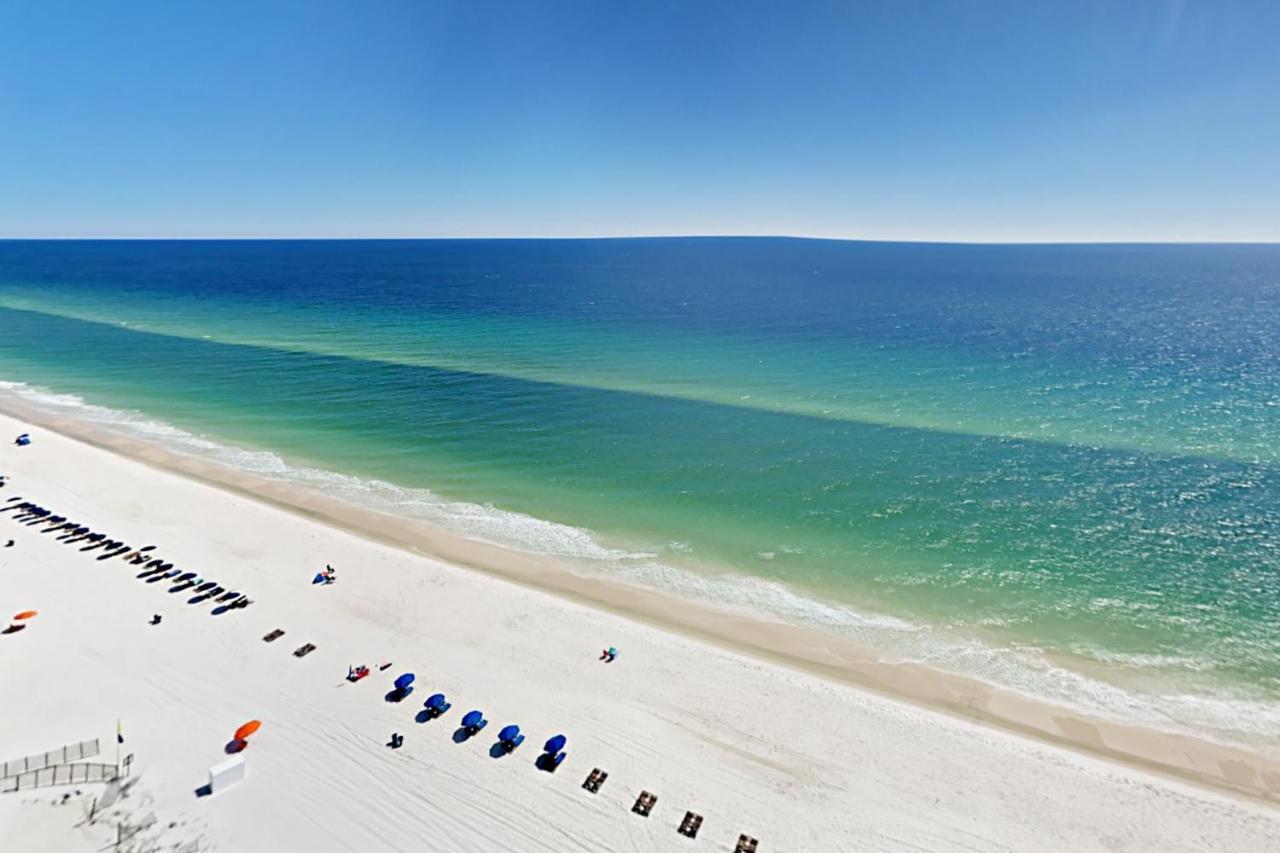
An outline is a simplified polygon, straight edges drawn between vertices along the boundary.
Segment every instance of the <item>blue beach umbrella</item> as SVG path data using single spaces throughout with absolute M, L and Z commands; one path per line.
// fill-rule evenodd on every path
M 473 728 L 479 726 L 483 721 L 483 713 L 479 710 L 471 710 L 462 718 L 462 726 L 469 728 Z
M 442 693 L 437 693 L 431 695 L 424 703 L 427 708 L 434 709 L 444 705 L 446 701 L 446 696 Z
M 562 734 L 558 734 L 547 741 L 544 747 L 544 751 L 549 754 L 554 754 L 563 750 L 567 742 L 567 738 Z
M 509 742 L 514 740 L 520 735 L 520 730 L 518 725 L 512 724 L 503 728 L 499 734 L 499 740 L 503 742 Z
M 395 680 L 394 685 L 397 690 L 403 691 L 409 687 L 415 680 L 415 675 L 412 673 L 404 673 Z

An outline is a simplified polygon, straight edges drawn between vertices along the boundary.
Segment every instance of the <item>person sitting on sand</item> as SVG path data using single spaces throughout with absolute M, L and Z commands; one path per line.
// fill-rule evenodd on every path
M 601 652 L 600 661 L 611 662 L 616 659 L 618 653 L 616 647 L 611 646 Z
M 162 619 L 160 614 L 157 613 L 152 616 L 150 623 L 152 625 L 157 625 L 161 623 Z
M 11 539 L 10 540 L 9 539 L 4 547 L 9 548 L 7 547 L 12 547 L 15 545 L 15 541 Z
M 394 749 L 399 748 L 403 743 L 403 736 L 398 733 L 392 733 L 389 745 Z

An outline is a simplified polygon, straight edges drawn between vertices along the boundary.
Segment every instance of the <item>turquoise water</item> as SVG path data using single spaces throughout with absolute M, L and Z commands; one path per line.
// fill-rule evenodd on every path
M 179 447 L 522 548 L 559 554 L 569 565 L 838 631 L 914 659 L 926 659 L 1090 709 L 1242 740 L 1275 736 L 1280 722 L 1280 247 L 978 247 L 734 239 L 725 240 L 360 242 L 0 243 L 0 375 L 13 391 L 80 417 L 110 421 Z

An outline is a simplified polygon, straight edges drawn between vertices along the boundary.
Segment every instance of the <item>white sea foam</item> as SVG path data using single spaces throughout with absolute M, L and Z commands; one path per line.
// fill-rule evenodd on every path
M 149 417 L 89 403 L 82 398 L 18 382 L 0 381 L 0 390 L 58 415 L 98 424 L 175 450 L 270 478 L 298 483 L 368 508 L 430 521 L 468 536 L 527 551 L 565 558 L 569 569 L 605 573 L 617 579 L 747 615 L 826 630 L 882 651 L 892 659 L 925 663 L 962 673 L 1082 712 L 1260 747 L 1272 752 L 1280 751 L 1280 704 L 1249 696 L 1212 695 L 1171 690 L 1152 692 L 1127 689 L 1057 664 L 1040 649 L 998 646 L 928 626 L 804 595 L 778 581 L 730 572 L 710 573 L 680 566 L 653 553 L 609 547 L 586 530 L 482 504 L 444 499 L 430 491 L 293 464 L 275 452 L 235 447 Z M 1170 656 L 1120 655 L 1096 648 L 1074 652 L 1124 669 L 1179 668 L 1200 672 L 1212 668 L 1202 662 Z M 671 542 L 663 549 L 677 560 L 693 551 L 689 543 Z

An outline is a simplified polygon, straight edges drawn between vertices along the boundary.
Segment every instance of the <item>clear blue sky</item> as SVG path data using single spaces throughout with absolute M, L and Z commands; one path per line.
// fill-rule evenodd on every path
M 0 1 L 0 236 L 383 236 L 705 234 L 791 234 L 894 239 L 1007 240 L 1280 240 L 1280 2 L 1073 0 L 918 2 L 696 2 L 430 2 L 215 0 L 203 3 Z

